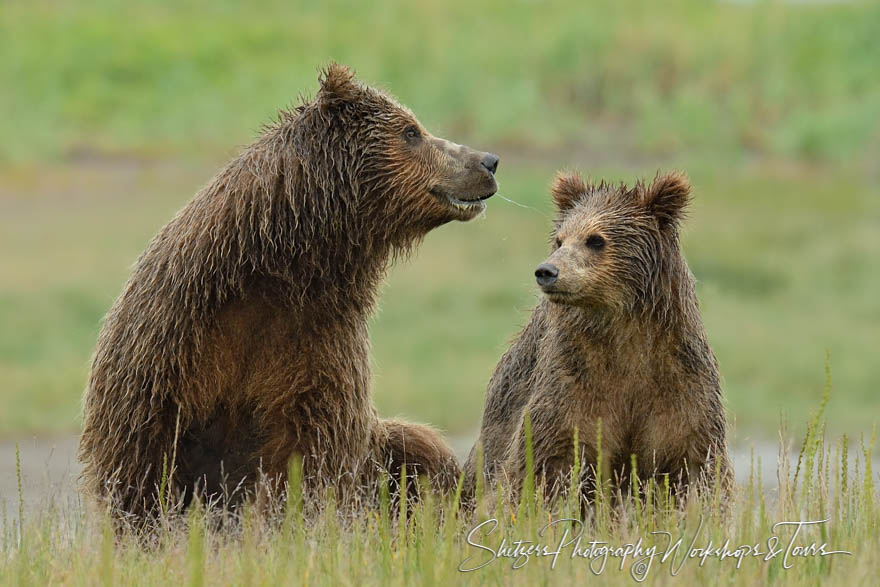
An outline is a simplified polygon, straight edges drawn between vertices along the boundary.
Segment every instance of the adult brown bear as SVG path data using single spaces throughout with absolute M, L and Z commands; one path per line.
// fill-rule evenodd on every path
M 588 498 L 595 480 L 592 476 L 600 467 L 606 480 L 629 481 L 633 454 L 641 477 L 668 475 L 677 489 L 700 477 L 712 483 L 716 464 L 723 484 L 728 484 L 731 474 L 726 448 L 726 422 L 718 368 L 701 319 L 693 279 L 679 246 L 679 225 L 689 200 L 691 186 L 684 174 L 661 174 L 649 185 L 640 182 L 633 187 L 588 184 L 575 174 L 559 175 L 551 191 L 558 210 L 550 256 L 534 273 L 544 295 L 526 326 L 499 362 L 488 388 L 480 435 L 465 467 L 471 488 L 476 476 L 508 477 L 516 489 L 526 475 L 524 414 L 529 413 L 532 425 L 535 474 L 546 481 L 549 495 L 562 483 L 567 486 L 577 446 L 584 474 L 583 487 Z M 482 446 L 484 470 L 478 471 L 478 447 Z M 603 462 L 598 464 L 600 420 Z
M 117 515 L 143 522 L 155 511 L 164 468 L 171 494 L 189 496 L 197 486 L 204 494 L 225 493 L 238 486 L 252 488 L 260 470 L 273 481 L 285 474 L 292 454 L 302 455 L 306 489 L 330 483 L 345 491 L 369 483 L 377 461 L 396 472 L 402 464 L 447 486 L 459 471 L 454 456 L 442 439 L 428 427 L 378 419 L 371 401 L 367 321 L 375 306 L 378 287 L 392 259 L 412 248 L 428 231 L 452 220 L 470 220 L 485 209 L 484 200 L 495 193 L 498 157 L 431 136 L 408 110 L 384 92 L 357 83 L 347 68 L 332 63 L 321 75 L 317 97 L 285 113 L 211 181 L 158 234 L 138 261 L 130 280 L 108 314 L 99 337 L 84 402 L 84 428 L 80 448 L 85 489 L 110 501 Z

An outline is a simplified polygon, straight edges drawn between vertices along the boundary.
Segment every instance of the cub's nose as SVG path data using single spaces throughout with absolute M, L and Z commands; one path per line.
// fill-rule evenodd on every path
M 535 273 L 536 281 L 541 287 L 545 287 L 554 284 L 557 280 L 559 273 L 558 267 L 548 263 L 543 263 L 537 267 Z
M 490 153 L 486 153 L 481 161 L 481 165 L 485 168 L 491 173 L 494 174 L 497 169 L 499 161 L 499 157 L 497 155 Z

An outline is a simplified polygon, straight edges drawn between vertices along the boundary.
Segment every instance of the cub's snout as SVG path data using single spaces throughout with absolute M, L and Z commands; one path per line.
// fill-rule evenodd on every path
M 559 270 L 555 265 L 548 263 L 543 263 L 538 266 L 535 272 L 535 275 L 538 285 L 544 288 L 551 286 L 556 283 L 559 275 Z

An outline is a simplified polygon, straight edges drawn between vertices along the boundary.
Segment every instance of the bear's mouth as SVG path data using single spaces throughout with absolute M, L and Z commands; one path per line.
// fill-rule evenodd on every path
M 564 291 L 556 289 L 548 288 L 541 288 L 544 294 L 551 302 L 558 303 L 565 303 L 575 298 L 573 293 Z
M 467 209 L 474 208 L 479 208 L 481 209 L 485 207 L 484 201 L 493 195 L 494 195 L 494 192 L 474 199 L 463 199 L 448 195 L 446 197 L 449 202 L 454 206 Z
M 484 209 L 485 205 L 484 201 L 494 195 L 497 190 L 492 190 L 491 192 L 471 198 L 467 198 L 457 197 L 438 187 L 430 189 L 430 193 L 439 199 L 444 200 L 454 208 L 466 211 L 480 211 Z

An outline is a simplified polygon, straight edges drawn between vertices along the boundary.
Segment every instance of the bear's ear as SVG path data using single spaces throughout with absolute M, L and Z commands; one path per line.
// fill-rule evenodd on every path
M 332 62 L 319 74 L 320 89 L 316 99 L 323 108 L 329 108 L 352 101 L 357 97 L 358 87 L 355 81 L 353 72 L 346 66 Z
M 569 172 L 558 172 L 552 183 L 551 192 L 554 201 L 559 211 L 564 212 L 571 208 L 577 200 L 586 194 L 587 188 L 583 179 L 577 173 Z
M 682 217 L 690 199 L 691 185 L 687 176 L 681 172 L 673 171 L 662 175 L 658 173 L 651 185 L 647 188 L 644 202 L 650 213 L 654 215 L 657 220 L 661 230 L 671 226 L 675 226 Z

